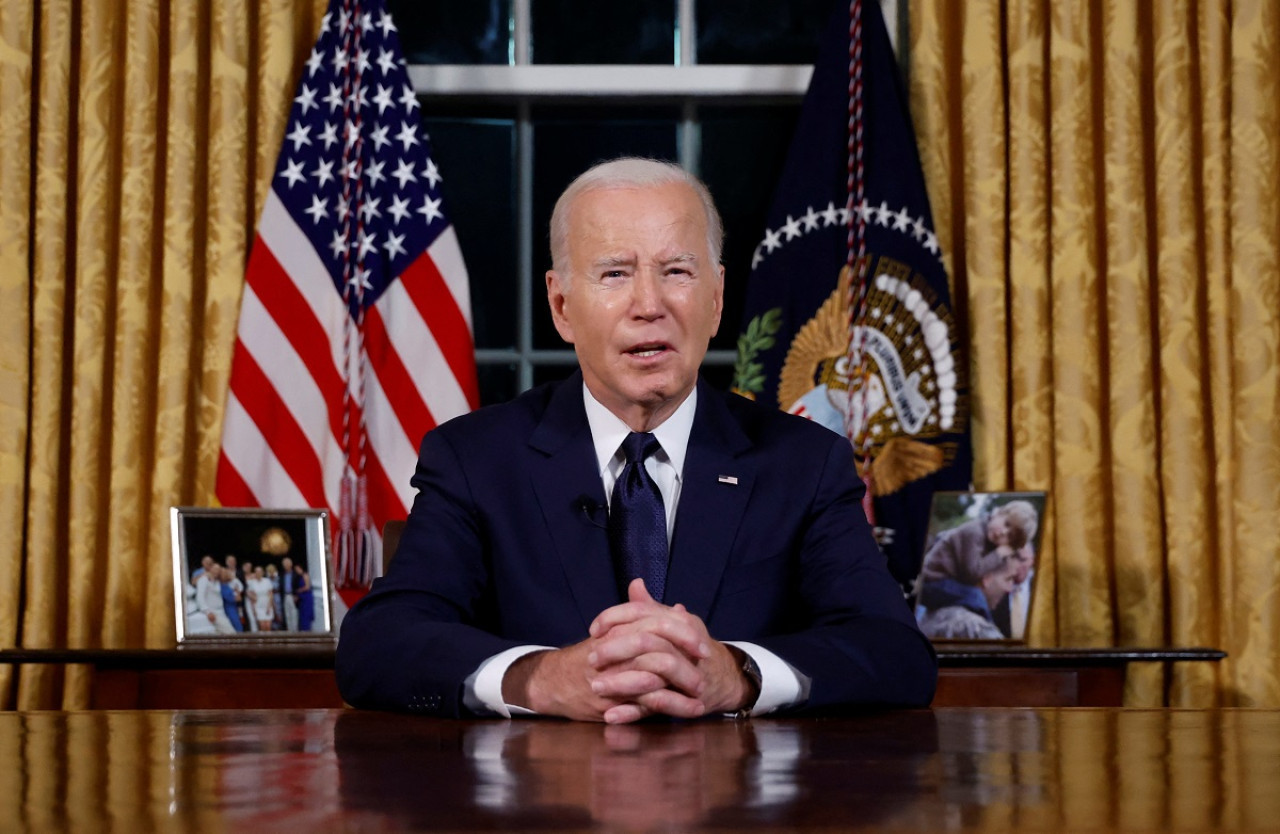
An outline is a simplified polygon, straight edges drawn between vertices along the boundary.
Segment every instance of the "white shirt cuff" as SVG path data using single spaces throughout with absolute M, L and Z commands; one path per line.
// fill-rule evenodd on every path
M 808 697 L 811 680 L 774 653 L 756 644 L 740 641 L 726 641 L 726 645 L 733 645 L 751 657 L 756 663 L 761 674 L 761 686 L 759 695 L 750 711 L 751 716 L 758 716 L 803 703 Z
M 508 669 L 518 658 L 537 651 L 551 650 L 553 647 L 539 646 L 517 646 L 499 653 L 485 660 L 464 682 L 463 704 L 474 712 L 485 711 L 495 713 L 508 719 L 514 715 L 536 715 L 534 711 L 505 703 L 502 694 L 502 683 Z

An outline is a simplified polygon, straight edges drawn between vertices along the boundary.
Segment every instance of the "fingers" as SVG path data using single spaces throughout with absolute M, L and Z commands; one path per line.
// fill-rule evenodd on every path
M 645 708 L 635 703 L 624 703 L 609 708 L 603 714 L 603 720 L 609 724 L 623 724 L 636 722 L 646 717 L 650 714 Z
M 640 603 L 651 602 L 655 602 L 645 586 L 643 579 L 637 578 L 632 580 L 628 587 L 628 598 L 630 602 Z
M 679 604 L 669 607 L 652 600 L 645 589 L 642 580 L 636 579 L 629 588 L 629 601 L 603 611 L 590 626 L 590 635 L 603 641 L 622 635 L 648 633 L 656 635 L 675 647 L 694 660 L 709 657 L 711 650 L 711 639 L 702 620 Z
M 615 631 L 594 643 L 586 660 L 592 671 L 593 692 L 607 697 L 630 698 L 658 688 L 673 688 L 695 697 L 701 694 L 704 684 L 700 657 L 689 657 L 681 648 L 652 631 L 622 632 Z
M 687 610 L 683 605 L 665 606 L 653 600 L 641 580 L 636 579 L 628 587 L 628 601 L 603 612 L 592 625 L 590 647 L 586 660 L 591 669 L 592 692 L 598 696 L 630 701 L 663 689 L 671 689 L 688 698 L 699 698 L 705 686 L 702 662 L 711 656 L 713 643 L 701 619 Z M 678 707 L 685 712 L 686 705 Z
M 642 696 L 630 704 L 623 704 L 605 711 L 605 721 L 609 723 L 625 723 L 617 718 L 625 717 L 635 712 L 642 717 L 653 715 L 664 715 L 677 718 L 690 719 L 698 718 L 708 713 L 705 704 L 699 699 L 689 697 L 670 689 L 662 689 Z M 628 711 L 627 707 L 635 707 Z
M 622 703 L 605 710 L 603 714 L 604 721 L 609 724 L 620 724 L 631 723 L 653 715 L 659 714 L 679 718 L 691 719 L 701 717 L 708 712 L 700 700 L 686 696 L 669 689 L 656 691 L 640 697 L 634 702 Z
M 667 686 L 667 682 L 660 676 L 651 672 L 640 670 L 631 670 L 597 676 L 593 678 L 590 685 L 593 694 L 600 697 L 619 701 L 630 700 Z
M 681 604 L 667 606 L 653 599 L 641 579 L 635 579 L 627 588 L 627 601 L 603 611 L 590 626 L 590 638 L 585 642 L 588 690 L 604 721 L 615 725 L 635 722 L 655 713 L 691 719 L 708 713 L 708 695 L 721 701 L 707 673 L 719 667 L 709 662 L 719 646 L 710 636 L 703 621 Z
M 595 641 L 586 660 L 596 670 L 616 664 L 623 664 L 641 656 L 653 653 L 672 654 L 694 663 L 708 656 L 711 650 L 709 639 L 704 640 L 701 635 L 678 624 L 659 622 L 615 629 Z
M 595 673 L 591 677 L 591 690 L 598 696 L 619 699 L 631 699 L 659 689 L 672 688 L 694 697 L 701 696 L 705 686 L 704 675 L 700 668 L 675 651 L 645 653 L 620 664 L 600 664 L 599 658 L 593 666 Z
M 667 610 L 664 606 L 652 599 L 645 587 L 642 579 L 637 578 L 628 585 L 628 602 L 607 608 L 598 615 L 589 628 L 589 632 L 593 637 L 602 635 L 614 627 L 628 623 L 661 610 Z

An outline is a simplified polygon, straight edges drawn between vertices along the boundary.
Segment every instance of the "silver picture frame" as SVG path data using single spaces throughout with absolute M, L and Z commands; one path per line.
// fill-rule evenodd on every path
M 176 636 L 178 646 L 244 646 L 292 641 L 333 643 L 336 639 L 332 605 L 333 591 L 330 574 L 329 513 L 323 509 L 228 508 L 173 506 L 170 511 L 173 559 Z

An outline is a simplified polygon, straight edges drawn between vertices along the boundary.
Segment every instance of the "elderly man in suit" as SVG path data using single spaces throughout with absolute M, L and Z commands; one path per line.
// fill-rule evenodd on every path
M 454 716 L 538 714 L 620 723 L 657 715 L 686 718 L 860 705 L 928 705 L 936 684 L 936 659 L 885 566 L 860 506 L 863 491 L 847 440 L 815 424 L 710 388 L 697 372 L 723 312 L 722 224 L 705 185 L 676 165 L 632 158 L 598 164 L 570 184 L 555 207 L 551 223 L 552 267 L 545 279 L 556 330 L 576 351 L 580 369 L 565 380 L 445 423 L 424 437 L 413 485 L 419 490 L 392 566 L 344 620 L 336 658 L 339 690 L 352 705 Z M 648 554 L 637 564 L 633 531 L 645 523 L 660 530 L 641 539 Z

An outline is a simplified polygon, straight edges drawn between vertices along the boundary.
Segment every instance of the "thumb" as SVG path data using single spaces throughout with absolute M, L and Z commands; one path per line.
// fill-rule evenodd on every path
M 628 587 L 628 600 L 635 603 L 646 602 L 653 602 L 653 599 L 646 589 L 643 578 L 637 578 L 632 581 Z

